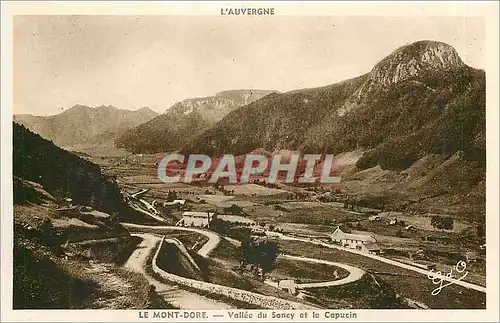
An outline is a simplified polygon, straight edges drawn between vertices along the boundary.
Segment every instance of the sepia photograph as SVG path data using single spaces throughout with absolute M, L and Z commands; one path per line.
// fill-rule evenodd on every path
M 488 19 L 474 14 L 425 16 L 341 15 L 335 12 L 311 15 L 286 15 L 273 3 L 215 3 L 206 15 L 168 14 L 18 14 L 11 16 L 11 101 L 8 112 L 2 101 L 2 161 L 11 160 L 11 169 L 2 172 L 2 195 L 2 227 L 9 220 L 9 236 L 2 235 L 2 268 L 9 259 L 9 303 L 2 297 L 2 305 L 20 313 L 24 310 L 73 310 L 76 320 L 80 310 L 135 310 L 129 319 L 205 321 L 219 317 L 228 320 L 367 320 L 358 310 L 402 310 L 405 316 L 436 310 L 499 310 L 487 297 L 498 297 L 498 280 L 489 281 L 498 274 L 498 247 L 487 232 L 498 238 L 498 218 L 497 209 L 487 208 L 487 189 L 498 189 L 498 164 L 487 163 L 487 154 L 499 153 L 487 130 L 487 86 L 491 76 L 499 77 L 488 60 L 495 44 L 488 43 Z

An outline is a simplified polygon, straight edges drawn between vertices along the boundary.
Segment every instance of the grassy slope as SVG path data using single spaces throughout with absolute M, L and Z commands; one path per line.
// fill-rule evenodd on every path
M 100 217 L 75 211 L 64 211 L 58 210 L 63 197 L 71 196 L 76 203 L 89 204 L 102 211 L 126 210 L 120 191 L 114 182 L 102 174 L 98 166 L 61 149 L 21 126 L 14 124 L 14 247 L 13 260 L 14 308 L 129 308 L 162 307 L 168 306 L 159 301 L 145 278 L 140 275 L 122 269 L 118 266 L 130 253 L 136 243 L 119 223 L 116 215 Z M 86 243 L 70 244 L 86 240 Z
M 21 309 L 87 309 L 91 308 L 116 309 L 168 308 L 168 304 L 164 303 L 157 295 L 143 276 L 124 269 L 112 263 L 89 263 L 88 259 L 76 258 L 66 258 L 56 246 L 48 246 L 18 235 L 14 242 L 14 272 L 13 276 L 14 290 L 14 308 Z

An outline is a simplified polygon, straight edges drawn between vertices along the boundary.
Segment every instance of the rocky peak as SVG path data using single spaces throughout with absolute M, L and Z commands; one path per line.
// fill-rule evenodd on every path
M 370 79 L 377 83 L 386 85 L 393 84 L 417 77 L 423 73 L 435 70 L 450 70 L 460 68 L 464 65 L 456 50 L 451 46 L 442 42 L 430 41 L 419 41 L 414 43 L 401 47 L 385 58 L 374 67 L 370 74 Z
M 200 114 L 208 120 L 217 121 L 231 111 L 239 107 L 250 103 L 274 91 L 260 90 L 231 90 L 220 92 L 213 96 L 187 99 L 176 103 L 165 113 L 179 115 L 189 115 L 193 113 L 197 113 Z

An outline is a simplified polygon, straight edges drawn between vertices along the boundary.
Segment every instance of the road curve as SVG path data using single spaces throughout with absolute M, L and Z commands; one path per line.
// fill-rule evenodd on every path
M 148 281 L 151 285 L 155 286 L 157 293 L 172 305 L 181 309 L 200 310 L 234 309 L 234 307 L 222 302 L 211 299 L 198 294 L 181 289 L 174 285 L 168 285 L 157 280 L 146 273 L 144 269 L 148 257 L 161 240 L 161 238 L 152 234 L 144 233 L 131 235 L 137 236 L 143 239 L 139 245 L 126 262 L 125 267 L 135 272 L 141 273 Z
M 447 275 L 438 274 L 435 272 L 427 270 L 407 264 L 376 255 L 371 254 L 359 251 L 354 249 L 345 248 L 336 245 L 300 238 L 283 235 L 279 239 L 294 241 L 298 241 L 310 243 L 323 246 L 331 249 L 335 249 L 344 251 L 356 254 L 383 262 L 389 264 L 405 269 L 407 269 L 421 274 L 430 276 L 431 275 L 444 281 L 451 282 L 454 284 L 459 285 L 466 288 L 475 290 L 481 292 L 486 293 L 486 288 L 482 286 L 463 281 L 456 279 L 445 276 Z
M 220 242 L 220 236 L 214 232 L 210 231 L 192 228 L 183 227 L 175 226 L 155 226 L 143 225 L 128 223 L 120 223 L 124 226 L 129 228 L 144 229 L 156 229 L 173 230 L 194 232 L 206 236 L 209 240 L 203 245 L 201 249 L 199 249 L 197 253 L 202 257 L 207 258 L 210 253 L 217 247 Z
M 327 287 L 338 286 L 343 285 L 354 282 L 360 279 L 365 273 L 365 271 L 359 268 L 352 266 L 340 263 L 334 262 L 318 259 L 302 257 L 298 256 L 286 255 L 280 255 L 281 259 L 282 258 L 293 260 L 320 264 L 324 264 L 339 267 L 344 269 L 350 272 L 348 276 L 340 280 L 312 283 L 296 284 L 296 287 L 300 289 L 305 289 Z

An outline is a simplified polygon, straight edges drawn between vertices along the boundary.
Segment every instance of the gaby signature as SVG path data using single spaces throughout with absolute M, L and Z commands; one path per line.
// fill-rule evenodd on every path
M 451 268 L 450 272 L 445 275 L 443 275 L 440 271 L 434 272 L 434 269 L 430 270 L 430 273 L 426 276 L 436 285 L 440 285 L 431 292 L 432 296 L 438 295 L 443 288 L 454 284 L 454 281 L 448 281 L 452 279 L 456 279 L 456 281 L 460 281 L 464 279 L 469 273 L 465 271 L 467 266 L 466 262 L 461 260 L 455 266 Z M 454 273 L 456 272 L 459 274 L 465 273 L 459 278 L 455 278 Z M 443 283 L 444 279 L 446 279 L 446 283 Z

